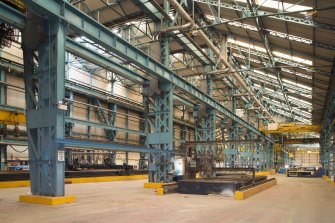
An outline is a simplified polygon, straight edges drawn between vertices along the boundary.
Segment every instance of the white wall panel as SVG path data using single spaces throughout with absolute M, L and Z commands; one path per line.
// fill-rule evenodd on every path
M 25 94 L 23 91 L 13 87 L 9 86 L 7 88 L 7 96 L 6 100 L 8 105 L 23 108 L 25 108 Z M 22 78 L 13 76 L 11 75 L 6 75 L 6 82 L 10 84 L 10 85 L 14 85 L 21 88 L 24 88 L 24 82 Z

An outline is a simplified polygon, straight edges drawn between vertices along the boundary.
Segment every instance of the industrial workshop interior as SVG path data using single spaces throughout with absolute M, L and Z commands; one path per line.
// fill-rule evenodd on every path
M 335 28 L 335 0 L 0 0 L 0 223 L 26 223 L 137 222 L 280 223 L 335 223 L 335 217 Z

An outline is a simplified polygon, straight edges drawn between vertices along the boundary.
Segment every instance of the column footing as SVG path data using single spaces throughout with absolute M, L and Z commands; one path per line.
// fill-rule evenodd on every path
M 145 183 L 144 184 L 144 188 L 153 188 L 157 189 L 158 188 L 162 188 L 163 186 L 175 184 L 173 182 L 171 183 L 161 183 L 151 182 L 147 182 Z
M 47 196 L 29 195 L 20 195 L 19 200 L 20 202 L 29 203 L 39 204 L 48 205 L 57 205 L 69 203 L 72 203 L 76 201 L 76 197 L 74 196 L 69 196 L 51 197 Z

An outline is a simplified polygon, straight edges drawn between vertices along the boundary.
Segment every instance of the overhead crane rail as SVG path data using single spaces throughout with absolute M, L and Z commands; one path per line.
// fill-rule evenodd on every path
M 289 145 L 290 144 L 311 144 L 320 143 L 321 138 L 302 138 L 300 139 L 285 139 L 283 140 L 283 144 Z
M 188 141 L 182 144 L 186 146 L 192 145 L 205 144 L 242 144 L 257 143 L 261 143 L 262 141 L 263 140 L 249 139 L 251 140 L 248 139 L 244 140 L 223 140 L 205 141 Z

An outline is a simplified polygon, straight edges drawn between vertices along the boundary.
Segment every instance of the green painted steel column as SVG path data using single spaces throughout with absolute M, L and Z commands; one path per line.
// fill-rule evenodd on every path
M 170 152 L 174 150 L 173 146 L 174 144 L 173 136 L 174 132 L 173 127 L 173 100 L 174 84 L 166 82 L 158 82 L 158 89 L 160 92 L 153 95 L 154 99 L 153 106 L 154 113 L 149 113 L 147 121 L 149 125 L 147 140 L 147 144 L 151 147 L 162 150 L 162 153 L 149 154 L 148 158 L 149 168 L 149 182 L 171 182 L 173 177 L 173 156 Z M 160 59 L 161 63 L 166 67 L 170 67 L 170 58 L 169 37 L 166 33 L 162 33 L 160 40 L 160 46 L 161 50 Z M 169 13 L 170 9 L 170 4 L 168 0 L 164 0 L 164 11 Z M 163 29 L 169 27 L 169 20 L 163 19 L 161 23 Z M 149 103 L 149 98 L 147 98 L 145 102 Z
M 335 141 L 334 143 L 335 135 L 335 128 L 333 125 L 330 130 L 330 136 L 329 157 L 329 176 L 332 182 L 334 182 L 335 180 Z M 335 114 L 335 111 L 334 112 Z
M 239 167 L 241 163 L 240 156 L 240 145 L 233 143 L 231 146 L 232 152 L 233 150 L 232 157 L 232 167 Z M 231 140 L 235 140 L 238 139 L 239 130 L 239 126 L 238 123 L 237 123 L 232 120 L 232 125 Z M 233 88 L 232 90 L 232 110 L 235 115 L 237 111 L 237 101 L 236 97 L 233 96 L 236 92 L 237 94 L 237 89 Z
M 149 112 L 147 121 L 149 126 L 149 129 L 147 139 L 147 144 L 152 148 L 160 149 L 162 152 L 149 155 L 149 182 L 171 182 L 173 175 L 173 156 L 171 152 L 174 150 L 173 145 L 173 97 L 174 85 L 170 83 L 159 83 L 160 94 L 154 95 L 153 112 Z
M 68 110 L 66 112 L 66 117 L 73 117 L 73 91 L 71 90 L 67 90 L 65 94 L 65 96 L 67 99 L 68 106 Z M 73 131 L 74 123 L 67 122 L 66 124 L 65 122 L 65 134 L 67 137 L 71 137 L 73 135 Z
M 149 97 L 148 93 L 149 89 L 149 82 L 147 82 L 142 85 L 142 98 L 143 102 L 144 112 L 140 114 L 139 130 L 146 133 L 146 136 L 140 136 L 140 144 L 149 146 L 148 143 L 147 137 L 149 129 L 150 118 L 148 114 L 149 112 Z M 147 154 L 143 153 L 140 153 L 139 168 L 139 169 L 143 170 L 148 169 L 148 158 Z
M 52 196 L 64 196 L 64 180 L 65 156 L 64 145 L 56 142 L 56 139 L 63 139 L 65 128 L 65 112 L 60 105 L 64 103 L 65 97 L 65 52 L 66 30 L 65 26 L 58 19 L 42 14 L 43 20 L 28 11 L 26 27 L 23 33 L 24 74 L 27 124 L 27 129 L 29 152 L 30 178 L 31 182 L 31 191 L 33 195 Z M 37 57 L 38 67 L 34 70 L 34 53 Z
M 160 39 L 160 45 L 161 49 L 160 60 L 162 64 L 166 67 L 170 67 L 170 57 L 169 38 L 171 37 L 167 36 L 171 33 L 163 33 Z M 170 9 L 170 4 L 168 0 L 164 0 L 164 11 L 167 13 L 169 13 Z M 163 29 L 169 27 L 169 21 L 165 19 L 163 19 L 161 23 Z
M 87 110 L 87 121 L 90 122 L 91 120 L 91 114 L 92 106 L 91 108 L 92 103 L 92 99 L 91 98 L 87 98 L 88 107 Z M 91 125 L 87 126 L 87 139 L 90 139 L 91 137 L 91 126 L 89 126 Z
M 201 109 L 199 105 L 194 107 L 193 115 L 195 122 L 195 141 L 212 141 L 216 140 L 216 136 L 215 132 L 216 128 L 215 123 L 216 125 L 216 112 L 214 109 L 206 108 L 206 113 L 201 116 Z M 207 166 L 202 172 L 202 176 L 212 176 L 213 174 L 212 169 L 215 165 L 216 159 L 216 144 L 197 144 L 196 149 L 198 158 L 203 162 L 202 166 Z
M 4 171 L 6 170 L 7 154 L 7 146 L 5 145 L 0 145 L 0 171 Z
M 0 145 L 0 171 L 2 171 L 6 170 L 7 149 L 7 145 Z M 5 85 L 0 85 L 0 105 L 5 105 L 6 103 L 6 89 Z M 0 81 L 2 82 L 6 82 L 6 73 L 5 69 L 1 69 L 0 67 Z M 0 125 L 0 127 L 1 129 L 7 127 L 4 125 Z

